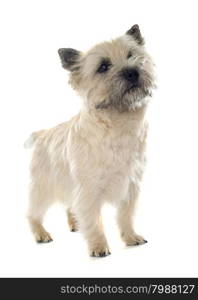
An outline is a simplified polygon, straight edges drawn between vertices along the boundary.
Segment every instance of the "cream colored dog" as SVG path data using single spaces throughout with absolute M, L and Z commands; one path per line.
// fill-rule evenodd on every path
M 153 62 L 145 50 L 144 43 L 138 25 L 134 25 L 125 35 L 109 42 L 104 42 L 95 46 L 85 54 L 73 49 L 67 48 L 59 49 L 59 54 L 64 68 L 70 71 L 70 83 L 83 99 L 83 103 L 81 111 L 69 121 L 59 125 L 54 128 L 33 133 L 27 143 L 35 146 L 31 166 L 31 184 L 28 217 L 32 232 L 38 242 L 50 242 L 52 238 L 42 225 L 44 215 L 51 204 L 58 200 L 62 201 L 67 209 L 69 226 L 73 232 L 79 228 L 87 241 L 90 255 L 95 256 L 105 256 L 110 254 L 109 247 L 103 231 L 101 216 L 101 208 L 106 201 L 113 204 L 117 207 L 117 220 L 123 241 L 128 245 L 138 245 L 146 242 L 144 238 L 136 234 L 133 225 L 133 216 L 135 204 L 139 194 L 139 189 L 145 163 L 145 146 L 147 131 L 147 125 L 145 118 L 148 100 L 154 87 Z

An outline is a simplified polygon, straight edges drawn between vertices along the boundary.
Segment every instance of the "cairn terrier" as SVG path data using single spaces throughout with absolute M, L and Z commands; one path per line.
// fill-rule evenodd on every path
M 70 84 L 82 98 L 82 107 L 80 112 L 70 120 L 53 128 L 32 133 L 26 145 L 35 145 L 31 165 L 31 176 L 30 197 L 28 215 L 30 226 L 37 242 L 48 242 L 53 240 L 43 226 L 43 218 L 48 208 L 56 201 L 62 201 L 65 206 L 71 231 L 80 229 L 87 242 L 90 256 L 102 257 L 110 254 L 108 243 L 104 234 L 101 216 L 101 208 L 106 201 L 112 204 L 117 208 L 117 221 L 121 236 L 126 245 L 138 245 L 147 242 L 142 236 L 136 234 L 133 224 L 133 218 L 136 201 L 138 197 L 145 163 L 145 152 L 147 129 L 147 124 L 145 120 L 145 114 L 152 90 L 155 86 L 154 81 L 154 66 L 151 58 L 145 50 L 144 41 L 138 25 L 134 25 L 122 36 L 109 42 L 103 42 L 95 46 L 85 53 L 69 48 L 62 48 L 58 50 L 63 68 L 70 72 Z

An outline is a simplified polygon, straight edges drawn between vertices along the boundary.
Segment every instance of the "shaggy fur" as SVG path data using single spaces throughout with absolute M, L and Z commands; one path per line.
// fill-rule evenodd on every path
M 138 196 L 145 163 L 145 147 L 147 131 L 147 124 L 145 120 L 145 114 L 149 97 L 154 86 L 153 64 L 144 47 L 144 42 L 138 26 L 134 25 L 125 35 L 109 42 L 103 42 L 84 54 L 74 49 L 59 49 L 59 54 L 64 68 L 70 71 L 70 82 L 72 86 L 82 97 L 83 103 L 81 111 L 69 121 L 59 125 L 54 128 L 33 133 L 28 142 L 35 147 L 31 164 L 31 178 L 32 178 L 28 216 L 32 232 L 38 242 L 48 242 L 52 240 L 51 236 L 44 228 L 42 224 L 44 215 L 51 204 L 58 200 L 63 202 L 67 210 L 69 227 L 73 231 L 80 229 L 87 241 L 90 255 L 95 256 L 105 256 L 111 253 L 103 230 L 101 215 L 101 209 L 105 201 L 114 204 L 117 208 L 117 221 L 123 241 L 128 245 L 138 245 L 146 242 L 144 238 L 136 234 L 133 225 L 133 217 L 135 205 Z

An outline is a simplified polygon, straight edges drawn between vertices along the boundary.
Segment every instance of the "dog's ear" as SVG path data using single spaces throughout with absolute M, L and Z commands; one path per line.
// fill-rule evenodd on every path
M 141 34 L 139 27 L 140 26 L 136 24 L 132 26 L 126 33 L 127 35 L 131 35 L 136 41 L 138 44 L 142 45 L 144 44 L 144 40 Z
M 69 70 L 69 71 L 73 71 L 77 69 L 77 63 L 79 60 L 81 54 L 80 51 L 70 48 L 60 48 L 58 51 L 58 53 L 60 57 L 63 68 Z

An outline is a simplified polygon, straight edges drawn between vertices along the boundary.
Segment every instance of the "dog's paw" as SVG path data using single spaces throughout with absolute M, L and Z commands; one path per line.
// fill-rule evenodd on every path
M 71 232 L 77 232 L 78 231 L 77 222 L 74 222 L 69 224 L 69 228 Z
M 48 243 L 52 241 L 53 241 L 53 240 L 50 235 L 47 231 L 41 230 L 43 231 L 36 232 L 35 234 L 35 238 L 38 244 L 39 243 Z
M 76 219 L 73 213 L 71 213 L 68 209 L 67 213 L 68 217 L 68 222 L 69 228 L 71 232 L 77 232 L 78 230 L 78 224 Z
M 71 227 L 70 230 L 72 232 L 77 232 L 78 230 L 79 229 L 75 227 Z
M 147 243 L 147 239 L 146 241 L 142 236 L 135 234 L 133 234 L 129 236 L 124 238 L 124 240 L 127 246 L 136 246 L 141 245 Z
M 109 248 L 106 246 L 99 246 L 101 247 L 97 247 L 95 248 L 90 250 L 90 256 L 93 257 L 105 257 L 111 254 Z

